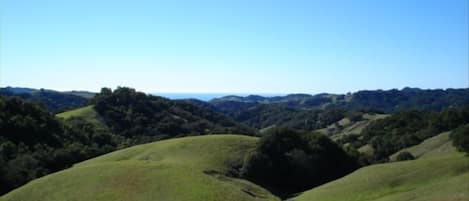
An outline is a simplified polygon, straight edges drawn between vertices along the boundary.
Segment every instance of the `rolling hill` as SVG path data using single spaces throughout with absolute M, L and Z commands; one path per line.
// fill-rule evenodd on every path
M 449 143 L 451 143 L 447 137 L 448 133 L 443 133 L 432 139 L 427 140 L 418 145 L 413 147 L 414 153 L 420 152 L 422 157 L 418 159 L 409 161 L 386 163 L 364 167 L 342 178 L 305 192 L 292 200 L 298 201 L 309 201 L 313 200 L 330 201 L 396 201 L 401 200 L 424 201 L 458 201 L 469 200 L 469 166 L 469 158 L 462 153 L 457 152 L 454 148 L 448 148 Z M 430 149 L 425 149 L 429 147 L 433 147 Z
M 1 201 L 33 200 L 37 201 L 90 200 L 100 201 L 129 200 L 139 201 L 154 200 L 181 201 L 179 200 L 208 201 L 231 200 L 235 201 L 268 200 L 280 200 L 261 187 L 247 181 L 226 176 L 232 164 L 240 163 L 247 151 L 253 148 L 258 138 L 234 135 L 206 135 L 208 136 L 189 137 L 167 140 L 132 147 L 107 154 L 75 165 L 71 168 L 37 179 L 1 197 Z
M 174 101 L 158 97 L 148 96 L 144 94 L 121 88 L 114 94 L 100 95 L 100 101 L 93 102 L 101 106 L 99 111 L 95 105 L 91 105 L 54 115 L 38 105 L 29 101 L 25 101 L 17 97 L 8 97 L 0 96 L 0 194 L 2 195 L 36 178 L 67 168 L 76 163 L 119 149 L 136 145 L 168 138 L 213 133 L 227 133 L 252 134 L 251 129 L 239 124 L 220 114 L 198 105 L 183 101 Z
M 241 167 L 247 153 L 255 146 L 257 138 L 227 134 L 263 135 L 273 128 L 284 127 L 308 131 L 318 131 L 330 137 L 350 152 L 361 165 L 393 161 L 400 152 L 407 151 L 418 159 L 412 161 L 396 162 L 366 166 L 349 175 L 305 192 L 293 199 L 301 200 L 469 200 L 467 181 L 469 177 L 469 162 L 463 154 L 456 152 L 449 139 L 449 132 L 441 132 L 455 129 L 468 122 L 469 107 L 445 109 L 441 112 L 419 111 L 406 111 L 389 114 L 378 114 L 371 110 L 355 111 L 349 108 L 326 107 L 322 109 L 301 108 L 286 102 L 261 102 L 269 100 L 258 96 L 249 96 L 253 101 L 243 102 L 237 97 L 231 97 L 231 102 L 218 102 L 230 109 L 223 111 L 212 103 L 194 100 L 172 100 L 143 93 L 130 88 L 120 87 L 113 91 L 105 88 L 88 101 L 88 105 L 54 115 L 41 107 L 28 101 L 0 96 L 0 101 L 4 102 L 1 114 L 0 159 L 0 191 L 7 194 L 0 201 L 25 200 L 219 200 L 280 200 L 276 196 L 259 186 L 246 180 L 231 177 L 235 175 L 242 176 L 237 169 L 234 173 L 232 167 Z M 302 102 L 308 95 L 298 94 L 287 97 Z M 295 152 L 294 158 L 308 158 L 301 152 Z M 219 134 L 226 134 L 179 138 L 190 135 Z M 18 89 L 18 92 L 28 92 L 29 89 Z M 406 89 L 407 93 L 421 91 Z M 176 139 L 153 142 L 153 141 L 170 138 Z M 322 98 L 333 97 L 323 93 Z M 137 145 L 126 149 L 121 148 Z

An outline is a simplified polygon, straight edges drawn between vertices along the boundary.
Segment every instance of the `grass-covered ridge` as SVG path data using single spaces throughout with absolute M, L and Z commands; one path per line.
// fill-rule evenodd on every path
M 91 123 L 102 125 L 104 125 L 104 124 L 100 118 L 98 113 L 95 111 L 94 106 L 95 105 L 91 105 L 87 106 L 68 111 L 61 113 L 57 114 L 56 116 L 60 118 L 67 119 L 69 119 L 73 117 L 77 117 L 82 118 L 87 121 Z
M 34 200 L 38 201 L 86 200 L 106 201 L 115 200 L 196 200 L 206 201 L 231 200 L 235 201 L 244 200 L 279 200 L 262 188 L 247 181 L 225 176 L 231 165 L 242 161 L 247 151 L 253 149 L 258 138 L 235 135 L 206 135 L 208 136 L 189 137 L 167 140 L 136 146 L 108 154 L 77 164 L 71 168 L 33 181 L 7 194 L 0 199 L 1 201 Z
M 450 142 L 445 132 L 436 137 L 423 142 L 419 145 L 412 148 L 410 152 L 418 151 L 423 153 L 419 159 L 408 161 L 396 162 L 374 165 L 362 168 L 340 179 L 305 192 L 294 199 L 296 201 L 308 201 L 312 200 L 331 201 L 388 201 L 401 200 L 424 201 L 450 201 L 469 200 L 469 162 L 469 158 L 462 153 L 456 152 L 454 148 L 447 148 Z M 434 147 L 430 150 L 425 152 L 425 149 L 434 145 L 435 141 L 439 141 L 440 146 Z

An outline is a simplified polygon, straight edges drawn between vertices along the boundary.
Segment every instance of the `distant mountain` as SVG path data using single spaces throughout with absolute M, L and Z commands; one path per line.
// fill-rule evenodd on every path
M 393 113 L 404 110 L 440 111 L 441 111 L 447 108 L 459 108 L 469 104 L 469 88 L 461 89 L 448 89 L 444 90 L 440 89 L 430 90 L 425 90 L 414 88 L 405 88 L 401 90 L 396 89 L 383 91 L 384 90 L 370 91 L 361 91 L 351 94 L 348 101 L 340 103 L 347 109 L 355 110 L 356 109 L 369 109 L 380 110 L 389 113 Z
M 216 98 L 209 101 L 212 102 L 212 103 L 230 101 L 242 102 L 255 103 L 270 103 L 285 102 L 297 100 L 301 100 L 311 98 L 314 96 L 307 94 L 290 94 L 285 96 L 280 96 L 266 97 L 258 95 L 249 95 L 244 97 L 242 96 L 231 95 L 222 97 L 220 98 Z
M 14 96 L 22 98 L 22 99 L 34 102 L 39 103 L 45 106 L 50 112 L 55 113 L 75 108 L 80 107 L 87 103 L 88 99 L 94 96 L 94 93 L 83 91 L 79 91 L 61 92 L 52 90 L 44 89 L 21 88 L 19 87 L 6 87 L 4 88 L 0 88 L 0 95 L 7 96 Z
M 222 111 L 233 110 L 242 110 L 247 105 L 241 103 L 250 103 L 250 108 L 255 104 L 269 104 L 273 103 L 288 107 L 303 109 L 322 109 L 331 106 L 340 107 L 349 110 L 377 110 L 388 113 L 392 113 L 404 110 L 413 110 L 440 111 L 446 108 L 460 107 L 469 104 L 469 88 L 459 89 L 448 89 L 444 90 L 440 89 L 428 90 L 407 87 L 401 90 L 394 89 L 390 90 L 365 90 L 347 94 L 328 94 L 326 93 L 314 95 L 304 94 L 290 94 L 285 96 L 265 97 L 254 95 L 244 97 L 238 96 L 227 96 L 210 100 L 210 103 Z M 235 108 L 237 106 L 240 108 Z
M 8 91 L 14 94 L 15 94 L 32 93 L 39 90 L 35 89 L 29 88 L 13 87 L 4 87 L 6 88 L 2 88 L 0 89 Z
M 62 92 L 62 93 L 74 95 L 83 97 L 89 99 L 94 97 L 96 93 L 87 91 L 79 91 L 71 90 L 73 91 L 68 91 Z

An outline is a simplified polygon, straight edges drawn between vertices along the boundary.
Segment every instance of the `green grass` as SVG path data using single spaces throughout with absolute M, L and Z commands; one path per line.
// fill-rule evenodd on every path
M 396 158 L 398 154 L 404 151 L 407 151 L 417 158 L 423 158 L 435 156 L 454 151 L 456 148 L 453 146 L 451 141 L 449 137 L 450 133 L 451 132 L 445 132 L 428 139 L 417 145 L 406 148 L 398 152 L 397 152 L 389 157 L 391 161 L 395 161 Z
M 33 181 L 22 187 L 11 192 L 0 199 L 2 201 L 25 201 L 29 200 L 42 201 L 76 201 L 80 200 L 107 201 L 121 200 L 132 201 L 160 200 L 165 201 L 214 201 L 225 200 L 229 201 L 280 200 L 261 187 L 244 180 L 224 176 L 229 168 L 229 164 L 240 163 L 246 153 L 253 148 L 258 139 L 253 137 L 233 135 L 206 135 L 208 136 L 189 137 L 167 140 L 141 145 L 118 151 L 77 164 L 71 168 Z
M 469 201 L 469 157 L 450 148 L 447 148 L 448 144 L 444 144 L 427 152 L 420 158 L 415 160 L 374 165 L 362 168 L 342 178 L 305 192 L 294 199 L 296 201 L 372 201 L 399 201 L 403 200 L 422 201 Z M 422 144 L 420 148 L 428 146 L 428 141 Z M 444 139 L 445 134 L 439 137 Z
M 68 119 L 72 117 L 80 117 L 86 120 L 91 123 L 102 125 L 104 125 L 104 124 L 100 119 L 99 114 L 94 110 L 94 106 L 92 105 L 88 105 L 90 106 L 87 106 L 72 110 L 57 114 L 56 117 L 62 118 L 64 119 Z

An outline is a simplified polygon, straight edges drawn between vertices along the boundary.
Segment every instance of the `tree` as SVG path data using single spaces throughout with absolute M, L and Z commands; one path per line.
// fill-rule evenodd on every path
M 396 158 L 396 161 L 414 160 L 415 158 L 410 152 L 406 151 L 403 151 L 399 153 Z
M 453 131 L 450 135 L 451 140 L 452 138 L 453 144 L 459 151 L 461 151 L 465 152 L 469 154 L 469 124 L 465 124 L 467 125 L 461 126 Z
M 355 169 L 357 166 L 354 160 L 350 157 L 336 144 L 324 135 L 316 133 L 302 133 L 287 129 L 275 129 L 261 139 L 255 151 L 245 158 L 245 162 L 241 171 L 241 175 L 249 180 L 258 183 L 281 196 L 284 196 L 295 192 L 299 192 L 335 179 L 344 175 Z

